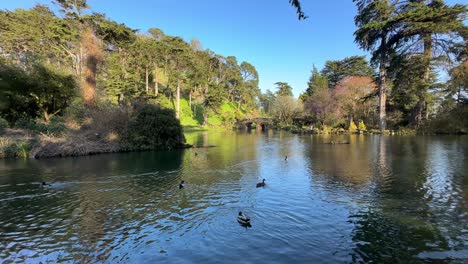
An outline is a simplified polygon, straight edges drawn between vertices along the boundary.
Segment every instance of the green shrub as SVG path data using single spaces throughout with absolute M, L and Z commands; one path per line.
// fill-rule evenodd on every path
M 32 149 L 32 143 L 31 141 L 23 140 L 14 140 L 6 138 L 0 138 L 0 158 L 16 158 L 18 157 L 27 158 L 31 149 Z
M 62 134 L 66 129 L 66 127 L 63 122 L 63 118 L 59 117 L 52 117 L 49 123 L 37 122 L 33 120 L 29 119 L 20 119 L 15 123 L 15 127 L 30 130 L 36 132 L 45 134 L 49 136 L 58 136 Z
M 122 134 L 121 141 L 122 147 L 127 150 L 148 149 L 171 149 L 182 146 L 185 142 L 182 127 L 179 121 L 175 117 L 175 112 L 170 109 L 166 109 L 153 105 L 146 104 L 136 108 L 127 128 Z
M 66 117 L 71 119 L 81 124 L 85 118 L 88 113 L 89 112 L 81 98 L 76 98 L 71 102 L 70 106 L 66 109 L 65 114 Z
M 35 131 L 37 126 L 36 127 L 36 123 L 34 120 L 21 118 L 15 122 L 15 127 L 17 128 L 30 130 Z
M 461 105 L 448 110 L 442 111 L 434 118 L 428 121 L 422 126 L 418 130 L 419 133 L 423 133 L 450 134 L 468 134 L 468 119 L 465 117 L 468 116 L 468 105 Z
M 0 134 L 4 132 L 5 129 L 9 127 L 9 125 L 7 121 L 1 117 L 0 118 Z

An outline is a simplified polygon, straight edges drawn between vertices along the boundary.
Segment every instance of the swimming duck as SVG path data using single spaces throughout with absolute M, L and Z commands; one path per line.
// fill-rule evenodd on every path
M 185 187 L 185 183 L 183 179 L 179 185 L 179 189 L 183 189 Z
M 284 160 L 287 161 L 288 160 L 288 156 L 285 156 Z
M 52 185 L 45 182 L 42 182 L 41 186 L 45 187 L 46 186 L 52 186 Z
M 256 186 L 257 188 L 262 187 L 264 187 L 266 185 L 265 180 L 264 178 L 262 181 L 262 182 L 257 183 Z
M 246 226 L 251 226 L 250 219 L 249 217 L 244 214 L 240 211 L 238 215 L 237 220 L 241 225 Z

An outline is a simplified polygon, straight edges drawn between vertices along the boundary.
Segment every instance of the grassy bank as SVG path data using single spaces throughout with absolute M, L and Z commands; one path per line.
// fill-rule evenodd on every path
M 37 158 L 75 156 L 88 155 L 102 153 L 145 150 L 169 149 L 186 147 L 183 131 L 179 121 L 175 117 L 174 111 L 149 104 L 144 104 L 122 108 L 109 104 L 104 104 L 90 108 L 76 107 L 71 107 L 65 118 L 54 118 L 48 124 L 37 120 L 19 120 L 15 123 L 14 128 L 3 128 L 0 135 L 0 158 Z

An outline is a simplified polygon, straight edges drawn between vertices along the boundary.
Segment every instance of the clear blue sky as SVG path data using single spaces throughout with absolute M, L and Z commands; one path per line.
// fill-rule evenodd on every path
M 143 32 L 152 27 L 161 28 L 166 34 L 180 36 L 188 41 L 192 38 L 198 39 L 204 47 L 224 56 L 233 55 L 237 57 L 239 62 L 248 61 L 256 67 L 260 77 L 260 87 L 263 92 L 267 89 L 274 90 L 274 83 L 279 81 L 288 82 L 293 88 L 295 97 L 304 91 L 313 65 L 321 69 L 326 60 L 333 60 L 355 55 L 368 55 L 354 44 L 353 32 L 355 31 L 354 18 L 357 9 L 351 0 L 330 0 L 326 1 L 302 0 L 303 11 L 310 17 L 304 21 L 298 21 L 294 9 L 287 0 L 123 0 L 114 1 L 96 0 L 87 0 L 93 11 L 104 13 L 111 19 Z M 0 9 L 31 8 L 36 2 L 51 5 L 49 0 L 1 0 Z

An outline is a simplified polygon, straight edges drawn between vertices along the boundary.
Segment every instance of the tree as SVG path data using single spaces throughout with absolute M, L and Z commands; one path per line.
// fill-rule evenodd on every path
M 449 83 L 447 88 L 448 96 L 457 98 L 456 99 L 457 104 L 462 104 L 467 102 L 468 86 L 468 59 L 463 62 L 449 71 L 450 77 Z
M 310 96 L 314 94 L 314 92 L 318 91 L 319 90 L 328 89 L 328 81 L 327 76 L 320 74 L 318 70 L 314 65 L 312 71 L 312 72 L 308 82 L 308 86 L 306 90 L 306 96 Z
M 288 83 L 284 82 L 276 82 L 275 85 L 277 86 L 277 90 L 276 95 L 279 96 L 293 96 L 292 88 Z
M 53 0 L 52 2 L 56 4 L 60 7 L 61 7 L 60 12 L 64 14 L 67 18 L 77 19 L 81 19 L 82 18 L 85 11 L 91 7 L 88 5 L 86 0 Z
M 354 34 L 355 36 L 355 40 L 359 45 L 362 48 L 368 51 L 372 51 L 372 61 L 376 62 L 379 66 L 378 84 L 379 96 L 379 126 L 380 130 L 385 130 L 387 125 L 386 116 L 386 111 L 387 91 L 388 87 L 387 80 L 387 70 L 389 57 L 391 53 L 389 42 L 390 33 L 395 27 L 391 20 L 395 14 L 396 5 L 388 0 L 377 0 L 373 1 L 363 0 L 353 0 L 358 5 L 358 13 L 355 18 L 355 23 L 358 28 Z
M 255 99 L 260 95 L 260 90 L 258 86 L 259 79 L 257 71 L 253 65 L 245 61 L 240 64 L 240 71 L 242 78 L 242 87 L 238 104 L 238 108 L 240 108 L 242 102 L 249 106 L 253 107 L 255 103 Z
M 233 102 L 235 102 L 239 100 L 241 96 L 242 82 L 243 82 L 242 77 L 240 70 L 240 66 L 238 64 L 236 56 L 228 56 L 225 58 L 221 58 L 222 63 L 219 68 L 221 72 L 220 79 L 219 83 L 223 85 L 228 95 L 228 99 Z
M 335 127 L 336 126 L 343 123 L 343 115 L 341 109 L 338 105 L 337 101 L 334 96 L 333 90 L 329 89 L 323 89 L 315 92 L 312 96 L 308 97 L 308 98 L 304 104 L 304 110 L 305 114 L 311 116 L 314 122 L 320 122 L 324 125 Z
M 337 85 L 334 91 L 337 102 L 342 111 L 341 112 L 348 118 L 350 122 L 356 122 L 354 121 L 365 120 L 368 124 L 373 120 L 372 115 L 376 106 L 376 100 L 371 96 L 375 93 L 376 87 L 374 82 L 370 77 L 360 76 L 349 76 L 340 81 Z
M 271 113 L 273 103 L 274 103 L 276 97 L 274 93 L 272 93 L 268 88 L 267 91 L 266 90 L 265 94 L 261 94 L 259 98 L 260 104 L 260 106 L 264 113 L 268 113 L 267 114 Z
M 13 12 L 0 10 L 0 27 L 3 31 L 0 35 L 0 43 L 1 49 L 0 54 L 4 57 L 14 61 L 19 64 L 28 64 L 38 60 L 43 60 L 61 65 L 71 63 L 72 59 L 69 55 L 70 50 L 68 46 L 69 42 L 77 41 L 79 37 L 77 33 L 60 19 L 56 17 L 48 7 L 40 5 L 36 5 L 32 10 L 17 9 Z
M 325 65 L 321 72 L 321 74 L 327 77 L 330 87 L 334 88 L 337 83 L 341 80 L 347 76 L 368 76 L 370 77 L 374 75 L 373 69 L 369 65 L 364 56 L 351 56 L 341 60 L 327 61 L 326 60 Z
M 176 86 L 176 105 L 175 103 L 176 118 L 179 119 L 180 117 L 180 104 L 181 86 L 184 81 L 186 81 L 187 73 L 190 62 L 191 64 L 191 59 L 192 53 L 189 45 L 179 37 L 168 37 L 163 39 L 163 43 L 168 47 L 169 57 L 169 63 L 168 61 L 169 69 L 168 75 L 169 77 L 169 84 L 172 86 Z
M 456 45 L 456 41 L 466 36 L 467 28 L 463 22 L 468 11 L 467 6 L 459 4 L 452 6 L 448 6 L 441 0 L 419 0 L 406 2 L 401 8 L 401 11 L 395 21 L 399 24 L 398 32 L 388 41 L 400 47 L 399 52 L 399 56 L 420 56 L 420 63 L 424 65 L 424 69 L 420 74 L 420 82 L 416 91 L 418 99 L 417 104 L 413 107 L 412 123 L 415 127 L 421 125 L 422 121 L 428 118 L 428 103 L 426 99 L 428 90 L 433 84 L 434 79 L 432 73 L 434 64 L 434 60 L 442 58 L 446 60 L 450 60 L 452 48 Z
M 28 71 L 11 65 L 4 64 L 0 64 L 0 89 L 2 97 L 0 111 L 1 115 L 5 117 L 12 123 L 21 118 L 34 118 L 39 116 L 43 118 L 45 122 L 49 122 L 51 117 L 63 111 L 67 107 L 75 93 L 76 84 L 75 79 L 71 74 L 54 69 L 52 67 L 34 63 Z
M 275 99 L 272 106 L 272 112 L 275 117 L 279 119 L 280 123 L 284 125 L 288 125 L 292 124 L 293 118 L 299 115 L 302 111 L 302 106 L 299 101 L 295 99 L 291 96 L 283 95 L 278 95 Z

